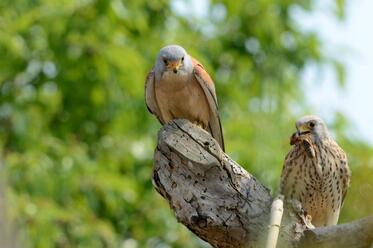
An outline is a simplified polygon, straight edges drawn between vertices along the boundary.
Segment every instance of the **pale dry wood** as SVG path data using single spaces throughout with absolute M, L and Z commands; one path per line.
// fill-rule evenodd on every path
M 178 221 L 182 223 L 198 236 L 215 247 L 264 247 L 272 200 L 269 190 L 253 176 L 232 160 L 223 152 L 209 133 L 197 126 L 185 120 L 173 120 L 159 131 L 158 145 L 155 151 L 154 158 L 153 184 L 156 189 L 169 203 Z M 347 224 L 309 230 L 312 227 L 307 219 L 299 202 L 285 203 L 283 218 L 277 247 L 332 247 L 343 248 L 348 247 L 369 248 L 373 240 L 373 216 Z
M 283 202 L 284 196 L 282 195 L 278 195 L 274 200 L 271 207 L 270 220 L 268 228 L 268 234 L 265 248 L 276 248 L 279 233 L 283 214 Z

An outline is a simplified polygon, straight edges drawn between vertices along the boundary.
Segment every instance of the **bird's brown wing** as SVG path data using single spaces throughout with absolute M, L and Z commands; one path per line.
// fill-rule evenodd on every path
M 145 85 L 145 101 L 149 112 L 156 116 L 159 121 L 162 125 L 164 125 L 164 121 L 162 120 L 162 116 L 160 111 L 156 100 L 155 89 L 155 74 L 153 70 L 149 72 L 146 78 Z
M 218 105 L 217 100 L 214 83 L 213 81 L 202 65 L 196 60 L 193 57 L 192 59 L 194 67 L 194 75 L 203 90 L 208 102 L 210 111 L 209 130 L 212 135 L 218 142 L 223 151 L 225 151 L 225 148 L 221 122 L 218 110 Z

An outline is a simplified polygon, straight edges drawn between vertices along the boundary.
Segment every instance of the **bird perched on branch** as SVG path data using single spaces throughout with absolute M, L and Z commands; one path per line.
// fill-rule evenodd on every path
M 296 124 L 297 132 L 292 135 L 290 143 L 293 146 L 290 151 L 286 156 L 281 177 L 281 184 L 280 189 L 285 198 L 299 200 L 306 212 L 311 217 L 311 221 L 314 226 L 327 226 L 337 224 L 341 208 L 349 185 L 350 177 L 350 172 L 346 154 L 331 137 L 325 124 L 318 116 L 305 116 L 298 120 Z
M 145 87 L 145 100 L 149 111 L 156 116 L 162 125 L 167 124 L 170 120 L 178 118 L 184 118 L 201 126 L 211 134 L 217 141 L 224 152 L 224 142 L 215 89 L 214 82 L 201 64 L 187 53 L 181 46 L 175 45 L 169 45 L 161 49 L 157 57 L 156 62 L 153 68 L 146 78 Z

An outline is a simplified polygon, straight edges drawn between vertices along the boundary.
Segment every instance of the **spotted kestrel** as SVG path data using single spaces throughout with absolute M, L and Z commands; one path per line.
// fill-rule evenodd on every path
M 325 124 L 318 116 L 306 116 L 298 120 L 296 124 L 297 132 L 292 135 L 290 142 L 293 146 L 290 151 L 286 156 L 281 177 L 281 182 L 280 191 L 286 198 L 295 199 L 300 201 L 307 214 L 311 216 L 311 221 L 314 226 L 327 226 L 337 224 L 340 212 L 349 184 L 351 174 L 348 165 L 347 157 L 345 153 L 331 137 Z
M 213 81 L 200 62 L 188 55 L 183 47 L 176 45 L 169 45 L 161 49 L 157 57 L 156 62 L 152 70 L 148 74 L 145 85 L 145 100 L 149 111 L 156 116 L 162 125 L 173 119 L 180 118 L 184 118 L 200 125 L 210 133 L 217 141 L 224 152 L 224 142 L 221 123 L 218 110 L 218 106 L 214 83 Z

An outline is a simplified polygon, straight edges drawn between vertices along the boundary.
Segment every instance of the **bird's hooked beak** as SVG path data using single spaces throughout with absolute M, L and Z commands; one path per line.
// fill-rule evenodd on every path
M 307 124 L 304 124 L 297 126 L 297 132 L 298 136 L 305 134 L 307 134 L 311 132 L 311 131 L 308 126 Z
M 181 61 L 180 60 L 176 60 L 174 61 L 169 61 L 167 65 L 167 69 L 170 70 L 171 70 L 176 74 L 178 71 L 181 65 Z
M 303 124 L 296 127 L 297 131 L 293 133 L 291 137 L 290 138 L 290 145 L 294 145 L 295 144 L 299 141 L 301 140 L 301 136 L 307 134 L 311 133 L 311 131 L 307 124 Z

